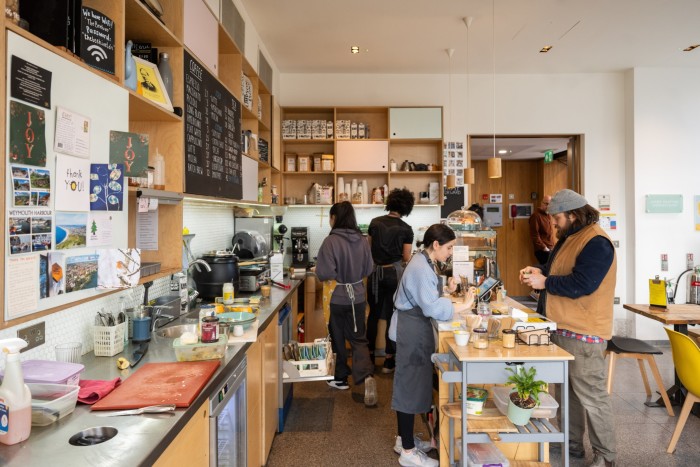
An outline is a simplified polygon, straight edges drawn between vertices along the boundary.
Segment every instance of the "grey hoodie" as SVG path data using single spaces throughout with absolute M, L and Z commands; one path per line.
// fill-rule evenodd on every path
M 373 264 L 370 247 L 366 238 L 358 231 L 350 229 L 332 229 L 329 235 L 323 242 L 318 252 L 316 268 L 316 275 L 322 281 L 335 280 L 340 284 L 352 283 L 355 297 L 354 303 L 361 303 L 366 301 L 366 293 L 362 279 L 366 277 L 372 272 Z M 344 286 L 338 285 L 335 289 L 331 298 L 331 303 L 348 305 L 352 303 Z

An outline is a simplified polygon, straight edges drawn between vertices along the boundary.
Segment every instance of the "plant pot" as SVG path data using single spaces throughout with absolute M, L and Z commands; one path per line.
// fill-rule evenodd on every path
M 507 416 L 510 421 L 515 425 L 521 426 L 526 425 L 531 417 L 534 407 L 526 409 L 518 406 L 514 404 L 512 400 L 509 399 L 507 412 Z

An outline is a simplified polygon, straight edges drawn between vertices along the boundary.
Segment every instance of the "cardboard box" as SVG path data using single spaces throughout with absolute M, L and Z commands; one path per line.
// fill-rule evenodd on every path
M 350 132 L 351 120 L 336 120 L 336 139 L 350 139 Z
M 297 158 L 296 154 L 285 154 L 285 171 L 290 172 L 295 172 L 296 170 L 296 162 Z
M 312 120 L 312 139 L 326 139 L 326 120 Z
M 350 138 L 353 139 L 357 139 L 358 135 L 358 125 L 356 122 L 352 122 L 350 126 Z
M 334 156 L 331 154 L 325 154 L 321 156 L 321 171 L 326 172 L 330 172 L 334 171 Z
M 333 121 L 329 120 L 330 121 L 326 121 L 326 138 L 329 139 L 333 139 L 334 135 L 334 128 Z
M 297 171 L 300 172 L 311 172 L 311 157 L 308 155 L 299 155 L 297 158 Z
M 282 139 L 297 139 L 297 124 L 296 120 L 283 120 L 282 125 Z
M 358 124 L 358 138 L 361 139 L 365 139 L 366 137 L 366 127 L 365 123 L 362 123 L 362 122 Z
M 297 120 L 297 139 L 312 139 L 312 120 Z

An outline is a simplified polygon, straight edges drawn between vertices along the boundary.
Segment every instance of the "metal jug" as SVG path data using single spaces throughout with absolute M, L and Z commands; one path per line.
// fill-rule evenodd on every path
M 414 171 L 415 169 L 415 163 L 405 160 L 401 167 L 401 170 L 404 171 Z

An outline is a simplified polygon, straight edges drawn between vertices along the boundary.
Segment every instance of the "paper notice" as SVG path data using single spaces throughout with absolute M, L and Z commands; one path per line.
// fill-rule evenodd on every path
M 145 250 L 158 250 L 158 211 L 137 212 L 136 223 L 136 247 Z
M 54 151 L 82 158 L 89 158 L 90 142 L 90 119 L 62 107 L 58 107 L 56 113 L 56 129 L 54 145 Z
M 37 255 L 14 257 L 7 258 L 8 266 L 7 273 L 8 283 L 6 288 L 7 298 L 7 320 L 22 316 L 37 309 L 38 308 L 39 286 L 39 271 L 38 262 L 39 258 Z

